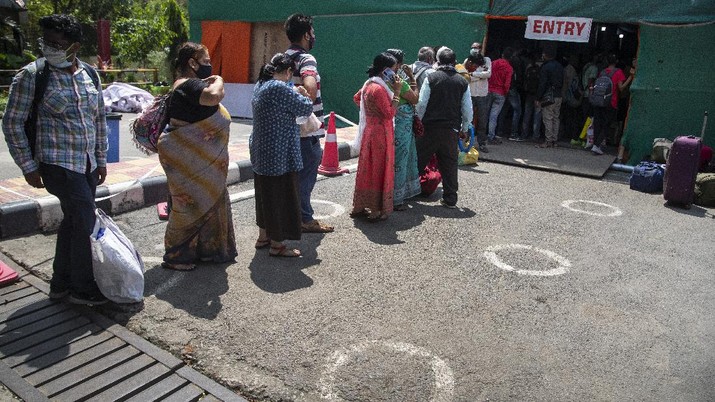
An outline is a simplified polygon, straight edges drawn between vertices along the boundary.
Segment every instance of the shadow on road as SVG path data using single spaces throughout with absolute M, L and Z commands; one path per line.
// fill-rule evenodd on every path
M 287 243 L 289 248 L 298 248 L 303 256 L 299 258 L 275 257 L 269 256 L 267 249 L 257 250 L 249 266 L 252 281 L 261 289 L 270 293 L 285 293 L 313 286 L 313 280 L 301 270 L 320 264 L 322 260 L 318 258 L 317 249 L 325 235 L 312 233 L 302 235 L 301 241 Z
M 195 317 L 213 319 L 217 317 L 222 308 L 220 297 L 228 291 L 227 274 L 226 270 L 233 264 L 200 263 L 195 270 L 186 272 L 174 271 L 155 266 L 145 272 L 145 289 L 144 296 L 155 295 L 158 299 L 166 301 L 176 308 L 183 310 Z

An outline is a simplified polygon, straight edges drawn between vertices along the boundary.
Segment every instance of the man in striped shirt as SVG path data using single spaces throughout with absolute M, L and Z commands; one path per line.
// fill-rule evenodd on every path
M 301 14 L 294 14 L 287 19 L 284 25 L 287 36 L 291 44 L 286 53 L 293 61 L 294 65 L 293 74 L 293 83 L 298 86 L 303 86 L 307 91 L 309 96 L 313 101 L 313 112 L 320 121 L 324 122 L 323 109 L 320 88 L 320 76 L 317 69 L 317 63 L 314 57 L 308 53 L 313 47 L 315 40 L 312 17 Z M 325 136 L 324 123 L 319 129 L 311 133 L 301 134 L 301 151 L 303 163 L 303 168 L 299 173 L 299 184 L 301 205 L 302 227 L 303 232 L 325 233 L 334 231 L 333 227 L 321 223 L 313 218 L 314 212 L 310 202 L 310 198 L 317 179 L 317 171 L 322 159 L 322 151 L 319 139 Z
M 37 65 L 33 62 L 24 67 L 13 79 L 2 126 L 10 154 L 23 173 L 26 181 L 33 187 L 44 188 L 59 199 L 64 216 L 58 231 L 52 278 L 50 285 L 50 299 L 61 299 L 69 295 L 69 301 L 78 304 L 101 304 L 106 302 L 94 280 L 89 236 L 93 230 L 95 221 L 94 200 L 97 185 L 103 183 L 106 177 L 107 128 L 103 100 L 96 71 L 91 71 L 76 58 L 82 36 L 81 26 L 76 18 L 68 15 L 50 15 L 39 20 L 43 33 L 40 43 L 45 60 L 46 88 L 37 105 L 36 137 L 33 156 L 24 125 L 28 119 L 35 95 Z

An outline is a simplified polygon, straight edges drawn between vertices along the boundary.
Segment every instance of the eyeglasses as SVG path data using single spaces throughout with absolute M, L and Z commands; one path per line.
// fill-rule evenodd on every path
M 69 44 L 65 45 L 56 42 L 52 42 L 48 41 L 43 38 L 39 38 L 38 40 L 38 44 L 42 47 L 46 46 L 52 48 L 56 50 L 64 50 L 68 49 L 70 45 Z

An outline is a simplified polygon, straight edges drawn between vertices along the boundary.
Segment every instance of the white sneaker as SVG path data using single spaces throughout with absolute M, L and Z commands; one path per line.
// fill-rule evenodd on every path
M 591 149 L 591 152 L 596 155 L 603 155 L 604 153 L 599 147 L 594 145 Z

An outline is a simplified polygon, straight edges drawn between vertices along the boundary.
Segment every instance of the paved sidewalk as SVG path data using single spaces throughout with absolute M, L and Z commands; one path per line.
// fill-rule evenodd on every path
M 166 180 L 157 155 L 153 155 L 109 164 L 107 181 L 97 189 L 97 200 L 116 194 L 113 198 L 98 201 L 97 205 L 110 214 L 115 214 L 141 208 L 156 203 L 165 201 L 167 196 Z M 58 227 L 62 216 L 58 200 L 43 189 L 36 189 L 28 186 L 23 177 L 18 177 L 0 181 L 0 238 L 19 236 L 31 233 L 51 231 Z M 229 147 L 230 162 L 227 183 L 232 184 L 253 178 L 248 147 L 248 136 L 251 130 L 245 129 L 234 130 L 236 123 L 232 123 L 232 131 Z M 338 150 L 339 160 L 351 159 L 351 150 L 347 142 L 354 140 L 357 133 L 357 127 L 337 128 Z M 120 137 L 129 136 L 127 118 L 120 128 Z
M 193 369 L 182 361 L 90 308 L 51 301 L 47 296 L 49 285 L 32 275 L 4 256 L 0 255 L 0 262 L 8 265 L 22 276 L 18 281 L 0 289 L 0 376 L 3 384 L 17 396 L 27 401 L 119 400 L 145 401 L 152 400 L 232 401 L 245 402 L 243 398 Z

